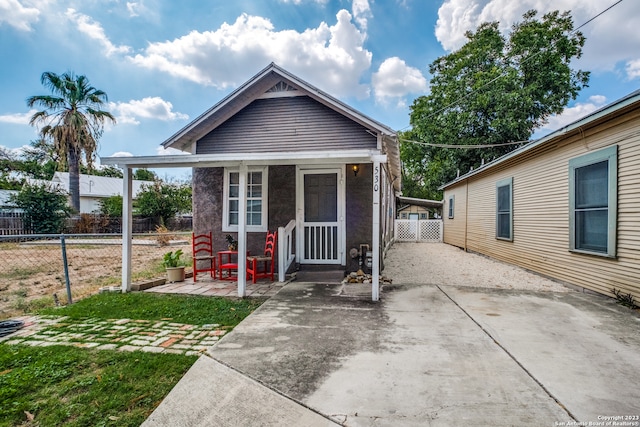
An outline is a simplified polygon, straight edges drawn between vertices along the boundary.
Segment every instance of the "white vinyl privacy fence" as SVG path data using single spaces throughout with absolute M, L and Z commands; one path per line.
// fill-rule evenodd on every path
M 443 242 L 443 221 L 439 219 L 416 220 L 414 219 L 395 219 L 395 237 L 396 241 L 415 242 Z

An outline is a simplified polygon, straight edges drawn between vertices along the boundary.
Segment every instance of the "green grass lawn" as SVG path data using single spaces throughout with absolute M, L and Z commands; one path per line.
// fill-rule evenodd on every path
M 185 295 L 152 294 L 136 292 L 124 294 L 116 293 L 105 293 L 92 296 L 69 306 L 39 310 L 39 314 L 69 316 L 71 320 L 87 318 L 109 319 L 120 318 L 147 320 L 169 320 L 178 323 L 184 323 L 196 325 L 212 324 L 216 323 L 226 327 L 232 328 L 263 303 L 265 299 L 242 299 Z
M 146 419 L 195 361 L 197 356 L 136 352 L 123 352 L 61 346 L 37 347 L 0 344 L 0 426 L 138 426 Z M 92 296 L 67 307 L 41 310 L 40 314 L 61 315 L 70 316 L 66 323 L 89 318 L 109 319 L 120 318 L 151 320 L 165 320 L 196 325 L 215 324 L 231 329 L 260 305 L 264 300 L 152 294 L 141 293 L 115 294 L 106 293 Z
M 66 346 L 37 347 L 0 345 L 0 426 L 62 426 L 138 426 L 145 420 L 196 360 L 197 356 L 135 352 L 100 351 Z

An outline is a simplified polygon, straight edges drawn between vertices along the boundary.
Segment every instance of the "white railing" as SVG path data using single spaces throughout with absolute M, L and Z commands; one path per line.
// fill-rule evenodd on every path
M 338 226 L 334 223 L 306 222 L 303 225 L 303 248 L 301 248 L 300 254 L 306 263 L 315 264 L 320 264 L 339 263 Z
M 294 231 L 296 227 L 295 220 L 291 220 L 285 227 L 278 227 L 278 278 L 279 282 L 284 282 L 286 272 L 295 259 L 295 256 L 293 240 L 295 235 Z
M 395 221 L 395 240 L 400 241 L 425 242 L 443 242 L 443 221 L 439 219 L 419 220 L 407 219 L 409 220 L 397 219 Z

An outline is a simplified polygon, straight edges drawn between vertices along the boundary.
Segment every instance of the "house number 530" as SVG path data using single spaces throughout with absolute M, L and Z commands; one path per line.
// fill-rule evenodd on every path
M 374 190 L 376 193 L 379 189 L 379 166 L 377 166 L 375 167 L 374 180 Z

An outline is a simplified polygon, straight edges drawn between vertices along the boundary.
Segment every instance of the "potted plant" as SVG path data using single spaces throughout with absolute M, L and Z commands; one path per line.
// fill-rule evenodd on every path
M 164 254 L 163 264 L 167 272 L 167 281 L 171 283 L 176 282 L 181 282 L 185 280 L 185 264 L 182 259 L 183 251 L 179 249 L 175 251 L 176 252 L 171 251 Z
M 226 239 L 228 243 L 228 250 L 233 251 L 237 251 L 238 245 L 238 243 L 232 235 L 228 234 L 226 235 Z

